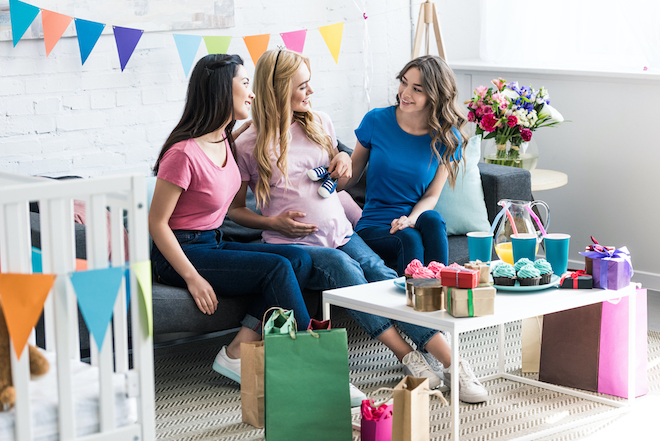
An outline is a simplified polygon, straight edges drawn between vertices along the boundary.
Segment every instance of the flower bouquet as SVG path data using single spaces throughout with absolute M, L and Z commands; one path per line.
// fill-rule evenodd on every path
M 497 149 L 495 154 L 486 157 L 486 162 L 519 167 L 523 167 L 522 156 L 527 144 L 532 138 L 533 131 L 541 127 L 554 126 L 564 121 L 562 115 L 550 105 L 549 95 L 547 90 L 543 87 L 538 90 L 525 86 L 521 86 L 516 82 L 507 82 L 503 79 L 491 80 L 495 87 L 486 88 L 483 84 L 476 88 L 471 99 L 465 102 L 468 107 L 468 121 L 476 123 L 476 135 L 482 135 L 482 139 L 494 139 Z

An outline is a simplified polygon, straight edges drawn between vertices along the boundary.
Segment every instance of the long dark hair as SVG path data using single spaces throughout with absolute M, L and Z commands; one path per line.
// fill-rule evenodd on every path
M 468 122 L 462 107 L 457 103 L 458 91 L 453 72 L 445 60 L 437 56 L 427 55 L 412 59 L 399 73 L 396 78 L 400 81 L 410 68 L 415 67 L 419 69 L 422 77 L 422 85 L 427 98 L 430 109 L 428 124 L 430 128 L 430 134 L 432 138 L 431 149 L 441 164 L 446 164 L 449 173 L 448 178 L 451 187 L 454 188 L 459 166 L 458 161 L 449 161 L 459 147 L 465 150 L 468 138 L 464 128 Z M 438 150 L 439 144 L 444 144 L 446 148 L 442 158 Z M 396 99 L 396 106 L 400 105 L 398 93 Z M 454 133 L 454 129 L 458 130 L 460 138 Z
M 233 103 L 233 81 L 238 65 L 243 65 L 243 60 L 239 55 L 211 54 L 204 57 L 198 61 L 193 71 L 189 82 L 186 101 L 182 117 L 165 142 L 153 169 L 155 175 L 157 175 L 160 163 L 165 153 L 175 144 L 185 140 L 202 136 L 216 130 L 229 121 L 223 135 L 228 139 L 231 150 L 235 150 L 233 137 L 231 135 L 235 122 Z

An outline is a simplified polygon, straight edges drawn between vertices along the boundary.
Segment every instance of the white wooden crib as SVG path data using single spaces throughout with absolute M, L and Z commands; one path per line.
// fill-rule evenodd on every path
M 132 269 L 129 275 L 131 327 L 129 339 L 126 299 L 123 282 L 118 294 L 113 315 L 100 353 L 90 335 L 90 351 L 91 365 L 80 361 L 77 303 L 68 275 L 75 271 L 74 200 L 84 200 L 86 208 L 86 245 L 88 269 L 99 269 L 125 265 L 124 216 L 127 212 L 128 250 L 131 263 L 149 261 L 146 192 L 143 176 L 108 177 L 91 179 L 56 180 L 26 177 L 0 172 L 0 260 L 2 273 L 32 273 L 29 202 L 39 202 L 43 274 L 58 275 L 44 306 L 45 352 L 51 362 L 51 371 L 44 379 L 30 380 L 27 348 L 18 361 L 12 348 L 11 361 L 13 380 L 17 397 L 14 409 L 0 413 L 0 419 L 11 418 L 9 429 L 0 429 L 0 440 L 3 432 L 13 441 L 30 441 L 40 439 L 99 441 L 151 441 L 155 439 L 153 345 L 146 321 L 146 309 L 138 294 L 138 282 Z M 46 385 L 55 389 L 54 429 L 42 429 L 45 419 L 32 394 L 35 389 L 47 389 Z M 77 395 L 80 388 L 80 378 L 85 378 L 84 387 L 87 401 L 81 402 Z M 90 408 L 94 409 L 91 415 L 83 416 L 82 412 Z M 108 260 L 109 243 L 112 250 L 112 262 Z M 108 228 L 108 210 L 111 228 Z

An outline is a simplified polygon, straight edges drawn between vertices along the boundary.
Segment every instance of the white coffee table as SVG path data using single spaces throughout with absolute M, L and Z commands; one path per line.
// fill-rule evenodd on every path
M 483 317 L 455 318 L 444 310 L 432 312 L 418 312 L 407 306 L 405 292 L 394 285 L 393 280 L 389 280 L 344 288 L 323 291 L 323 311 L 324 319 L 330 319 L 330 306 L 334 305 L 378 315 L 405 322 L 451 333 L 451 391 L 458 390 L 458 375 L 456 368 L 459 357 L 459 334 L 466 332 L 499 325 L 499 368 L 497 373 L 479 378 L 483 381 L 501 378 L 551 390 L 607 405 L 613 406 L 613 410 L 517 438 L 518 441 L 535 439 L 626 411 L 634 401 L 635 391 L 634 365 L 635 355 L 635 296 L 630 294 L 636 293 L 634 284 L 617 291 L 600 289 L 584 290 L 561 289 L 551 288 L 546 290 L 527 293 L 519 293 L 498 291 L 495 300 L 495 314 Z M 629 295 L 629 320 L 628 401 L 617 401 L 555 385 L 510 374 L 504 371 L 505 356 L 504 347 L 505 335 L 504 324 L 522 319 L 551 313 L 620 298 Z M 452 440 L 459 440 L 459 401 L 457 393 L 451 393 Z

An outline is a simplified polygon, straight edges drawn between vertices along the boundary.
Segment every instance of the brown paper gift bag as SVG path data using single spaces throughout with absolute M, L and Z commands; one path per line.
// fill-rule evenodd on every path
M 539 371 L 542 335 L 543 320 L 543 316 L 538 316 L 525 319 L 522 320 L 522 373 L 538 373 Z
M 258 342 L 241 343 L 241 397 L 242 421 L 255 427 L 260 428 L 264 428 L 265 424 L 264 389 L 264 341 L 256 341 Z
M 393 397 L 394 401 L 393 410 L 392 433 L 392 441 L 430 441 L 430 426 L 429 395 L 435 395 L 441 398 L 443 404 L 448 405 L 448 403 L 440 391 L 429 391 L 429 381 L 425 378 L 418 378 L 407 376 L 393 389 Z

